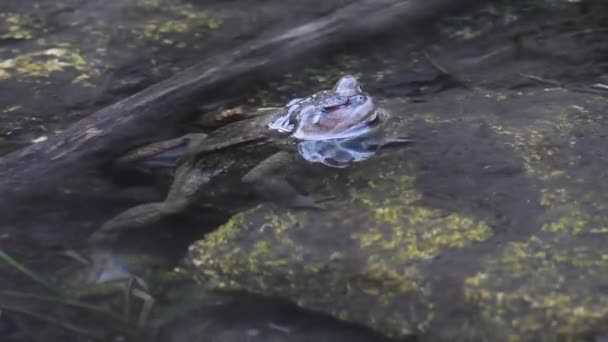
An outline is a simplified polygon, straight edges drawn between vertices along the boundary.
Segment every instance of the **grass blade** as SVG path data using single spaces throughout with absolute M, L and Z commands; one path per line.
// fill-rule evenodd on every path
M 31 280 L 43 287 L 53 294 L 59 297 L 66 298 L 67 296 L 60 290 L 56 287 L 52 285 L 47 281 L 40 276 L 33 272 L 6 253 L 0 248 L 0 261 L 15 269 L 27 277 Z

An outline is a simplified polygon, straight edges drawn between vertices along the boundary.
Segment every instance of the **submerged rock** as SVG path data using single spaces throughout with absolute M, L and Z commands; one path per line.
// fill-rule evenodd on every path
M 234 216 L 229 222 L 190 247 L 185 268 L 206 288 L 240 290 L 289 300 L 304 308 L 329 314 L 339 319 L 364 324 L 390 337 L 416 336 L 433 340 L 537 340 L 566 338 L 579 339 L 607 332 L 601 324 L 608 315 L 608 298 L 602 292 L 608 282 L 608 261 L 604 247 L 608 242 L 604 162 L 607 152 L 605 113 L 608 106 L 606 98 L 555 89 L 523 92 L 454 91 L 440 95 L 433 102 L 402 105 L 395 100 L 388 106 L 398 119 L 394 130 L 410 133 L 418 143 L 411 148 L 390 150 L 347 169 L 329 171 L 306 181 L 310 187 L 323 187 L 337 196 L 324 211 L 288 210 L 272 205 L 262 205 Z

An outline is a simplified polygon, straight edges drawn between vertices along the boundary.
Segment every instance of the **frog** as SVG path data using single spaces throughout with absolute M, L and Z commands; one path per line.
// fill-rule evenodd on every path
M 104 223 L 89 237 L 91 242 L 104 242 L 127 230 L 148 226 L 169 216 L 181 213 L 196 202 L 206 184 L 221 174 L 237 174 L 241 183 L 250 186 L 261 198 L 293 208 L 312 209 L 323 209 L 321 203 L 328 198 L 318 198 L 300 191 L 288 181 L 282 172 L 299 163 L 319 163 L 329 167 L 344 167 L 368 158 L 383 147 L 413 143 L 413 139 L 407 136 L 388 137 L 379 129 L 387 122 L 390 115 L 376 104 L 373 96 L 363 90 L 359 81 L 354 75 L 344 75 L 337 80 L 332 89 L 318 91 L 309 96 L 292 99 L 277 110 L 271 109 L 247 119 L 228 124 L 208 133 L 190 133 L 180 137 L 137 148 L 118 159 L 117 163 L 172 170 L 172 182 L 163 201 L 141 204 L 123 211 Z

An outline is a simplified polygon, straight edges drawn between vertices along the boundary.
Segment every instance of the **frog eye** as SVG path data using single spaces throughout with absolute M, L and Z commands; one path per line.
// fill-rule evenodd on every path
M 362 95 L 357 95 L 353 97 L 355 104 L 361 104 L 365 102 L 366 101 L 366 97 Z
M 335 84 L 334 89 L 335 92 L 343 94 L 348 94 L 352 92 L 354 90 L 356 90 L 359 85 L 359 83 L 355 77 L 351 75 L 346 75 L 339 79 L 337 83 Z

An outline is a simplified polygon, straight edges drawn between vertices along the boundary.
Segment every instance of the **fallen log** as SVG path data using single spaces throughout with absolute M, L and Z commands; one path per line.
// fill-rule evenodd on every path
M 220 100 L 223 88 L 234 90 L 245 86 L 254 79 L 258 82 L 271 76 L 277 65 L 286 65 L 307 56 L 379 34 L 396 25 L 404 27 L 428 23 L 448 12 L 460 11 L 482 3 L 482 0 L 360 0 L 319 19 L 276 34 L 269 33 L 231 51 L 218 55 L 88 116 L 44 142 L 34 144 L 0 158 L 0 208 L 6 208 L 23 195 L 31 195 L 60 185 L 63 179 L 99 165 L 123 152 L 133 141 L 144 136 L 153 136 L 166 127 L 185 119 L 194 106 Z

